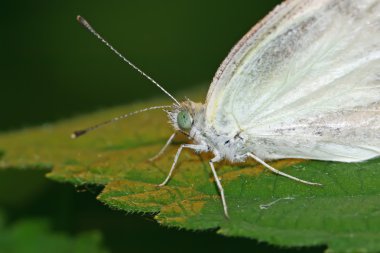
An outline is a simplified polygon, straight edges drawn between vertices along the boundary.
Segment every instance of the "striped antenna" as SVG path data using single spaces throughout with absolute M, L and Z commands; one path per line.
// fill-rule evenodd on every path
M 80 130 L 75 131 L 71 134 L 71 138 L 74 139 L 75 139 L 89 132 L 109 124 L 120 120 L 139 113 L 157 109 L 169 108 L 173 106 L 155 106 L 138 110 L 130 113 L 119 116 L 103 122 L 87 128 Z
M 110 49 L 125 62 L 142 75 L 149 80 L 159 88 L 167 95 L 173 100 L 174 100 L 177 105 L 180 105 L 180 103 L 167 91 L 157 82 L 126 58 L 120 53 L 110 44 L 97 32 L 96 31 L 84 18 L 78 15 L 77 17 L 77 21 L 82 25 L 89 31 L 94 35 Z

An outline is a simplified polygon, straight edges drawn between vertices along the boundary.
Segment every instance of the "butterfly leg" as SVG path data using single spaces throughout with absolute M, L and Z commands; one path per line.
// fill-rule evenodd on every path
M 221 198 L 224 211 L 225 216 L 229 219 L 228 210 L 227 204 L 225 199 L 224 190 L 219 178 L 214 167 L 214 163 L 217 162 L 218 162 L 222 159 L 218 156 L 216 156 L 211 160 L 210 159 L 209 164 L 211 168 L 214 178 L 214 179 L 219 190 L 219 191 Z
M 198 151 L 208 151 L 208 147 L 203 145 L 186 144 L 182 144 L 177 151 L 171 168 L 168 175 L 164 181 L 160 184 L 159 185 L 160 187 L 166 185 L 167 183 L 170 179 L 175 167 L 178 160 L 180 154 L 183 148 L 187 148 L 192 149 Z
M 252 158 L 267 168 L 274 173 L 291 179 L 305 184 L 318 186 L 322 186 L 322 184 L 318 183 L 311 182 L 303 180 L 293 176 L 289 175 L 274 168 L 259 158 L 253 154 L 251 153 L 246 153 L 247 156 Z
M 149 161 L 153 161 L 160 157 L 166 150 L 169 145 L 170 145 L 174 138 L 176 134 L 176 132 L 174 132 L 167 141 L 166 143 L 157 154 L 149 159 Z

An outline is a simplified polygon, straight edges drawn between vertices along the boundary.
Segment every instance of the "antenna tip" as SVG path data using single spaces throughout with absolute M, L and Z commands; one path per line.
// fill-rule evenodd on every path
M 70 135 L 71 139 L 75 139 L 79 137 L 87 132 L 86 130 L 77 130 L 79 131 L 75 131 Z
M 79 15 L 77 15 L 76 19 L 79 23 L 85 27 L 90 27 L 89 23 L 81 16 Z
M 82 23 L 83 19 L 80 15 L 77 15 L 76 20 L 80 23 Z

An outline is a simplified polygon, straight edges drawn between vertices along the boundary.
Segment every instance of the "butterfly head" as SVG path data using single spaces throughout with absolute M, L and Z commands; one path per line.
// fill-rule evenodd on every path
M 177 131 L 180 131 L 189 136 L 194 127 L 199 124 L 200 120 L 203 110 L 203 105 L 199 103 L 195 103 L 189 100 L 186 101 L 179 104 L 181 105 L 173 105 L 172 110 L 168 111 L 168 114 L 170 122 Z

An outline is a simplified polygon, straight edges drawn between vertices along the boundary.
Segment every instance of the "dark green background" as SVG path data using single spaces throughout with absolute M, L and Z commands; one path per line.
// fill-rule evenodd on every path
M 175 95 L 184 89 L 210 82 L 217 68 L 233 45 L 259 20 L 281 0 L 259 1 L 153 1 L 71 1 L 46 0 L 42 1 L 8 1 L 2 3 L 0 19 L 1 36 L 0 43 L 1 66 L 0 71 L 1 94 L 0 105 L 1 110 L 0 131 L 9 131 L 53 121 L 120 104 L 130 103 L 156 96 L 164 96 L 160 91 L 125 64 L 108 49 L 76 23 L 75 16 L 81 13 L 97 30 L 125 55 Z M 43 172 L 6 171 L 0 173 L 0 207 L 6 211 L 10 222 L 26 217 L 46 217 L 52 220 L 55 230 L 73 233 L 90 229 L 100 229 L 104 236 L 106 246 L 113 252 L 177 252 L 212 251 L 229 252 L 234 250 L 276 252 L 293 252 L 293 250 L 282 250 L 246 239 L 221 237 L 212 232 L 185 232 L 161 227 L 153 221 L 150 216 L 128 215 L 108 209 L 95 200 L 95 194 L 100 190 L 95 187 L 76 189 L 70 185 L 62 185 L 43 179 Z M 318 253 L 322 248 L 310 250 Z

